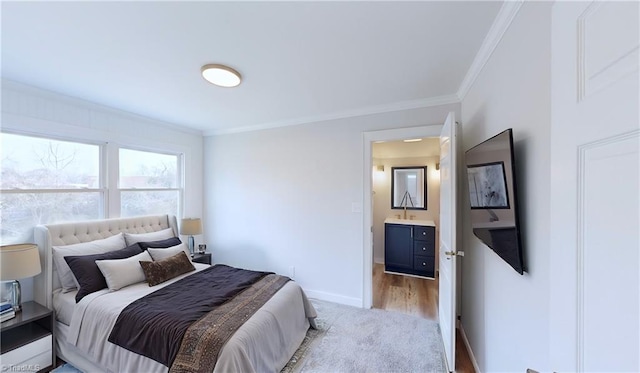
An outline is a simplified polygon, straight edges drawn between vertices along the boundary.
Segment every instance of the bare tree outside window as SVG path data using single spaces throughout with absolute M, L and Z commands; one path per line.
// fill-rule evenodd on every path
M 107 157 L 107 148 L 102 145 L 60 140 L 0 132 L 0 244 L 33 242 L 33 229 L 35 225 L 110 217 L 161 214 L 178 214 L 182 188 L 180 173 L 181 155 L 119 148 L 115 148 L 119 153 L 119 167 L 101 172 L 101 165 L 106 164 L 101 157 Z M 99 179 L 103 173 L 118 180 L 119 190 L 107 190 L 108 181 Z M 111 206 L 120 204 L 120 213 L 108 211 L 107 194 L 110 198 Z
M 177 214 L 180 194 L 178 174 L 179 155 L 157 153 L 121 148 L 119 161 L 120 165 L 119 176 L 121 211 L 121 216 L 130 216 L 156 214 Z
M 87 144 L 11 134 L 0 133 L 0 219 L 1 223 L 0 240 L 3 244 L 31 241 L 34 225 L 57 222 L 100 218 L 103 195 L 104 191 L 99 189 L 100 145 Z

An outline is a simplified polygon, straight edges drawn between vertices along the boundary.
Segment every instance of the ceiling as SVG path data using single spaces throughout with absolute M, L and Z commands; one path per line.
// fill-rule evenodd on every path
M 458 101 L 457 92 L 503 2 L 363 2 L 265 2 L 12 2 L 2 1 L 2 78 L 26 84 L 211 134 L 297 124 Z M 243 74 L 243 82 L 238 88 L 220 88 L 207 83 L 200 74 L 201 65 L 211 63 L 227 64 Z
M 393 141 L 377 142 L 372 144 L 372 158 L 377 159 L 404 158 L 427 157 L 440 156 L 440 137 L 434 137 L 432 138 L 422 138 L 422 141 L 416 142 Z

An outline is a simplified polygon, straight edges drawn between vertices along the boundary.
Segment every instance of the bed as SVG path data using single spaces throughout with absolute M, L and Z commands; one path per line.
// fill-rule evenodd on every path
M 176 238 L 178 231 L 176 217 L 167 215 L 160 215 L 44 225 L 35 228 L 34 237 L 40 251 L 42 273 L 34 278 L 34 300 L 54 310 L 56 317 L 54 336 L 57 356 L 83 371 L 91 372 L 166 372 L 170 369 L 157 361 L 131 351 L 108 341 L 109 335 L 122 311 L 130 304 L 161 287 L 172 285 L 186 277 L 201 275 L 216 268 L 194 262 L 195 271 L 184 274 L 158 285 L 151 287 L 145 282 L 133 284 L 114 291 L 103 289 L 87 295 L 76 303 L 77 291 L 62 292 L 61 280 L 54 264 L 53 247 L 96 242 L 124 233 L 141 234 L 170 230 Z M 314 326 L 315 310 L 298 284 L 289 280 L 268 300 L 233 333 L 220 350 L 213 372 L 277 372 L 283 368 L 302 342 L 309 327 Z

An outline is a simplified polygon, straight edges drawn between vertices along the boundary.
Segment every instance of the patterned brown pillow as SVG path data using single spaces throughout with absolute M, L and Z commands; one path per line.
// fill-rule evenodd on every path
M 139 261 L 142 268 L 149 286 L 154 286 L 188 272 L 196 270 L 195 268 L 185 253 L 182 251 L 175 255 L 159 261 Z

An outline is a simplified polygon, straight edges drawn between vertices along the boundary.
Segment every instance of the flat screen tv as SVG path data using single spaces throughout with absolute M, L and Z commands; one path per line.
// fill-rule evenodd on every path
M 469 190 L 469 197 L 471 212 L 471 222 L 474 235 L 490 248 L 516 271 L 522 275 L 525 270 L 518 213 L 518 200 L 514 151 L 512 129 L 508 129 L 466 151 L 465 158 Z

